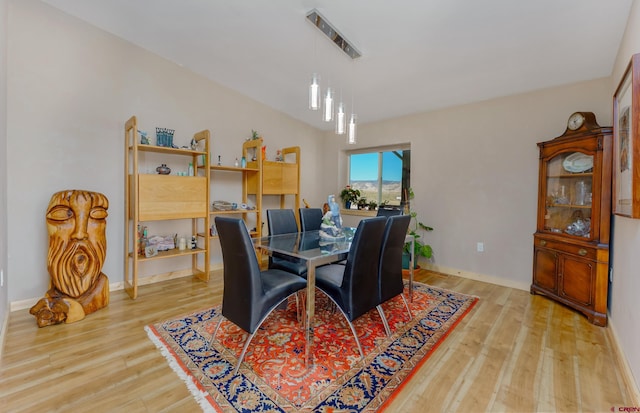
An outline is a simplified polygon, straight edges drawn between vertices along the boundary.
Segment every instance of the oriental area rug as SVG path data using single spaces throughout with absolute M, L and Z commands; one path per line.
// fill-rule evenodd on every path
M 205 412 L 369 412 L 382 411 L 420 366 L 473 307 L 478 298 L 414 282 L 413 300 L 410 304 L 413 317 L 410 321 L 400 295 L 382 305 L 391 328 L 391 336 L 386 335 L 381 318 L 375 309 L 357 319 L 354 324 L 366 357 L 361 358 L 349 326 L 339 310 L 333 308 L 324 294 L 317 291 L 312 365 L 304 366 L 305 345 L 302 324 L 297 321 L 295 300 L 290 299 L 286 308 L 274 310 L 253 338 L 237 375 L 232 374 L 248 334 L 226 319 L 222 323 L 211 346 L 209 342 L 220 316 L 221 307 L 209 308 L 145 327 L 149 337 L 160 350 L 176 373 L 180 376 Z

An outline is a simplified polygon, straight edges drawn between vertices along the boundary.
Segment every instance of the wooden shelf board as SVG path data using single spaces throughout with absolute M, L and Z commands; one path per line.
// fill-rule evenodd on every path
M 175 249 L 164 251 L 159 251 L 157 255 L 153 257 L 138 256 L 138 261 L 142 262 L 143 261 L 147 261 L 165 258 L 171 258 L 181 256 L 188 256 L 205 252 L 205 250 L 200 248 L 195 249 L 189 249 L 183 250 Z M 130 253 L 131 256 L 134 253 Z
M 572 173 L 570 174 L 556 174 L 548 175 L 547 178 L 566 178 L 585 177 L 589 177 L 593 176 L 593 173 Z
M 210 211 L 210 215 L 221 215 L 238 214 L 251 213 L 255 213 L 258 211 L 255 209 L 250 209 L 252 210 L 246 209 L 237 209 L 235 210 L 222 210 Z
M 229 166 L 215 165 L 210 165 L 210 169 L 213 170 L 223 171 L 240 172 L 257 172 L 260 170 L 256 168 L 248 168 L 250 167 L 245 168 Z
M 172 148 L 153 145 L 136 144 L 138 151 L 172 154 L 195 155 L 195 156 L 202 155 L 206 155 L 206 152 L 200 151 L 196 151 L 189 149 Z

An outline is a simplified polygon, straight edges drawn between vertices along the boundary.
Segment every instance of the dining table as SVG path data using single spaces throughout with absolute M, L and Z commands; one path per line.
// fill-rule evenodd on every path
M 304 323 L 305 333 L 305 365 L 313 364 L 313 357 L 312 348 L 314 337 L 315 295 L 316 267 L 345 260 L 348 254 L 356 229 L 351 227 L 344 227 L 342 233 L 338 236 L 333 237 L 321 236 L 321 231 L 319 230 L 273 235 L 253 239 L 255 248 L 272 256 L 277 255 L 287 257 L 304 262 L 307 268 L 306 278 L 307 282 L 306 297 L 306 318 Z M 412 301 L 413 283 L 414 254 L 411 254 L 409 269 L 409 300 Z M 408 233 L 404 241 L 412 244 L 410 251 L 414 251 L 415 238 Z

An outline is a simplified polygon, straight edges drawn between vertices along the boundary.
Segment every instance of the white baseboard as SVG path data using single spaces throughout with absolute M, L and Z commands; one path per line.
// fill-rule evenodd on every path
M 138 278 L 138 286 L 146 285 L 164 281 L 191 276 L 193 272 L 191 268 L 180 270 Z M 11 312 L 25 309 L 33 307 L 42 297 L 33 298 L 11 302 L 10 307 Z M 110 292 L 124 289 L 124 281 L 110 283 L 109 288 Z M 222 270 L 222 263 L 211 266 L 210 271 L 211 272 Z
M 488 283 L 512 288 L 526 291 L 530 291 L 530 284 L 526 283 L 518 282 L 494 276 L 467 271 L 441 266 L 434 264 L 428 263 L 423 266 L 425 269 L 449 275 L 453 275 L 474 280 Z
M 3 352 L 5 345 L 6 337 L 6 333 L 8 328 L 9 316 L 9 311 L 7 311 L 6 310 L 4 319 L 2 320 L 2 324 L 0 327 L 0 360 L 2 360 Z M 9 310 L 8 307 L 7 310 Z
M 632 399 L 629 404 L 631 406 L 640 406 L 640 391 L 637 383 L 632 371 L 621 347 L 617 332 L 612 322 L 609 322 L 606 328 L 609 338 L 614 348 L 613 348 L 618 364 L 621 369 L 622 378 L 625 386 L 631 395 Z M 609 313 L 609 319 L 611 318 Z

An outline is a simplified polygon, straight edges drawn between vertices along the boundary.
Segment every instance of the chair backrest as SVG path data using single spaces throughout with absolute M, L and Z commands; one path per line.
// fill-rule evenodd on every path
M 393 216 L 402 215 L 402 209 L 396 208 L 390 208 L 380 207 L 377 212 L 377 216 L 383 216 L 388 217 Z
M 378 305 L 378 271 L 380 250 L 386 221 L 386 217 L 374 217 L 361 220 L 354 236 L 347 258 L 341 288 L 344 292 L 344 298 L 347 304 L 345 311 L 351 320 L 355 319 Z
M 404 288 L 402 277 L 402 254 L 408 227 L 411 219 L 411 215 L 396 215 L 388 218 L 386 224 L 381 246 L 379 270 L 379 288 L 380 304 L 402 293 Z
M 321 226 L 323 214 L 322 209 L 318 208 L 299 208 L 299 214 L 301 230 L 302 232 L 315 230 L 319 230 Z
M 293 209 L 270 209 L 266 211 L 269 235 L 275 235 L 298 232 L 298 228 Z
M 243 220 L 239 218 L 217 216 L 215 222 L 220 241 L 223 260 L 224 285 L 223 292 L 222 315 L 246 331 L 253 332 L 260 320 L 259 308 L 255 305 L 263 294 L 263 289 L 258 262 L 249 233 Z

